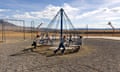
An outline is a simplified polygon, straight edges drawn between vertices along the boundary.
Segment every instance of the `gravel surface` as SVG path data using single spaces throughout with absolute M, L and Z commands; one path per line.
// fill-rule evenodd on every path
M 90 47 L 95 48 L 95 51 L 85 56 L 81 56 L 67 57 L 58 56 L 46 57 L 40 54 L 34 52 L 30 52 L 22 53 L 18 55 L 14 56 L 10 56 L 10 55 L 21 52 L 25 47 L 30 45 L 31 43 L 31 41 L 18 42 L 14 43 L 1 43 L 0 46 L 0 72 L 120 72 L 120 41 L 111 40 L 103 39 L 84 39 L 85 43 L 84 44 Z

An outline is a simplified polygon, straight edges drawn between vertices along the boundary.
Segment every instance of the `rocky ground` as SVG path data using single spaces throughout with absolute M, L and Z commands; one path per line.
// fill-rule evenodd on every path
M 0 72 L 120 72 L 120 41 L 113 40 L 101 39 L 85 39 L 84 45 L 85 45 L 91 48 L 93 48 L 96 50 L 84 56 L 72 56 L 70 53 L 69 57 L 59 56 L 46 57 L 46 56 L 33 52 L 22 53 L 18 55 L 14 56 L 10 56 L 13 54 L 21 52 L 25 47 L 30 45 L 31 43 L 31 41 L 24 41 L 18 42 L 4 43 L 0 43 Z

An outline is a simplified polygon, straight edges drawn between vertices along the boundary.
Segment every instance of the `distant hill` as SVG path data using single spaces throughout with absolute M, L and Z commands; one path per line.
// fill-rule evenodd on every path
M 20 26 L 13 24 L 12 23 L 1 20 L 0 21 L 0 30 L 2 30 L 2 24 L 4 24 L 6 32 L 7 31 L 23 31 L 23 26 Z M 32 31 L 31 30 L 31 27 L 25 27 L 25 31 L 28 32 Z
M 0 25 L 1 27 L 3 23 L 5 26 L 9 26 L 14 27 L 12 26 L 16 27 L 17 26 L 13 24 L 2 20 L 0 20 Z
M 15 29 L 20 28 L 14 24 L 1 20 L 0 21 L 0 30 L 2 30 L 2 23 L 4 26 L 6 31 L 7 30 L 17 30 Z
M 9 30 L 14 31 L 23 31 L 23 27 L 22 26 L 18 26 L 14 24 L 1 20 L 0 21 L 0 30 L 2 30 L 2 24 L 6 25 L 5 26 L 5 30 L 11 31 Z M 110 28 L 99 28 L 101 29 L 97 28 L 88 28 L 89 31 L 114 31 Z M 43 31 L 50 31 L 48 32 L 59 31 L 56 29 L 46 28 L 42 28 L 38 30 Z M 85 28 L 77 28 L 73 29 L 76 30 L 79 31 L 77 30 L 82 31 L 87 31 L 87 29 Z M 31 27 L 25 27 L 25 31 L 27 32 L 31 32 Z M 116 30 L 120 30 L 119 28 L 116 28 Z M 35 27 L 34 30 L 36 30 Z M 70 30 L 72 30 L 71 28 Z

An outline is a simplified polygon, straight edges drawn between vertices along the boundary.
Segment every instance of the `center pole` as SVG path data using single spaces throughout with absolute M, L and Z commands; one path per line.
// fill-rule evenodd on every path
M 60 12 L 61 19 L 61 23 L 60 30 L 61 28 L 60 34 L 60 38 L 62 42 L 63 32 L 63 11 L 64 11 L 61 7 Z

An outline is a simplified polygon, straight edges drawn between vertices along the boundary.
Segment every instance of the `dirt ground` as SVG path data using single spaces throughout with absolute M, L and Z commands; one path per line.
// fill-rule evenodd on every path
M 22 41 L 11 43 L 0 43 L 0 72 L 120 72 L 120 41 L 113 40 L 101 39 L 91 39 L 89 38 L 84 40 L 84 45 L 91 49 L 95 49 L 93 50 L 91 50 L 90 53 L 87 53 L 83 55 L 73 54 L 57 56 L 47 57 L 46 56 L 39 53 L 29 51 L 27 52 L 22 52 L 22 50 L 26 48 L 26 47 L 31 45 L 32 42 L 30 40 Z M 10 56 L 17 53 L 21 53 L 15 56 Z M 81 50 L 78 52 L 82 52 L 82 50 Z

